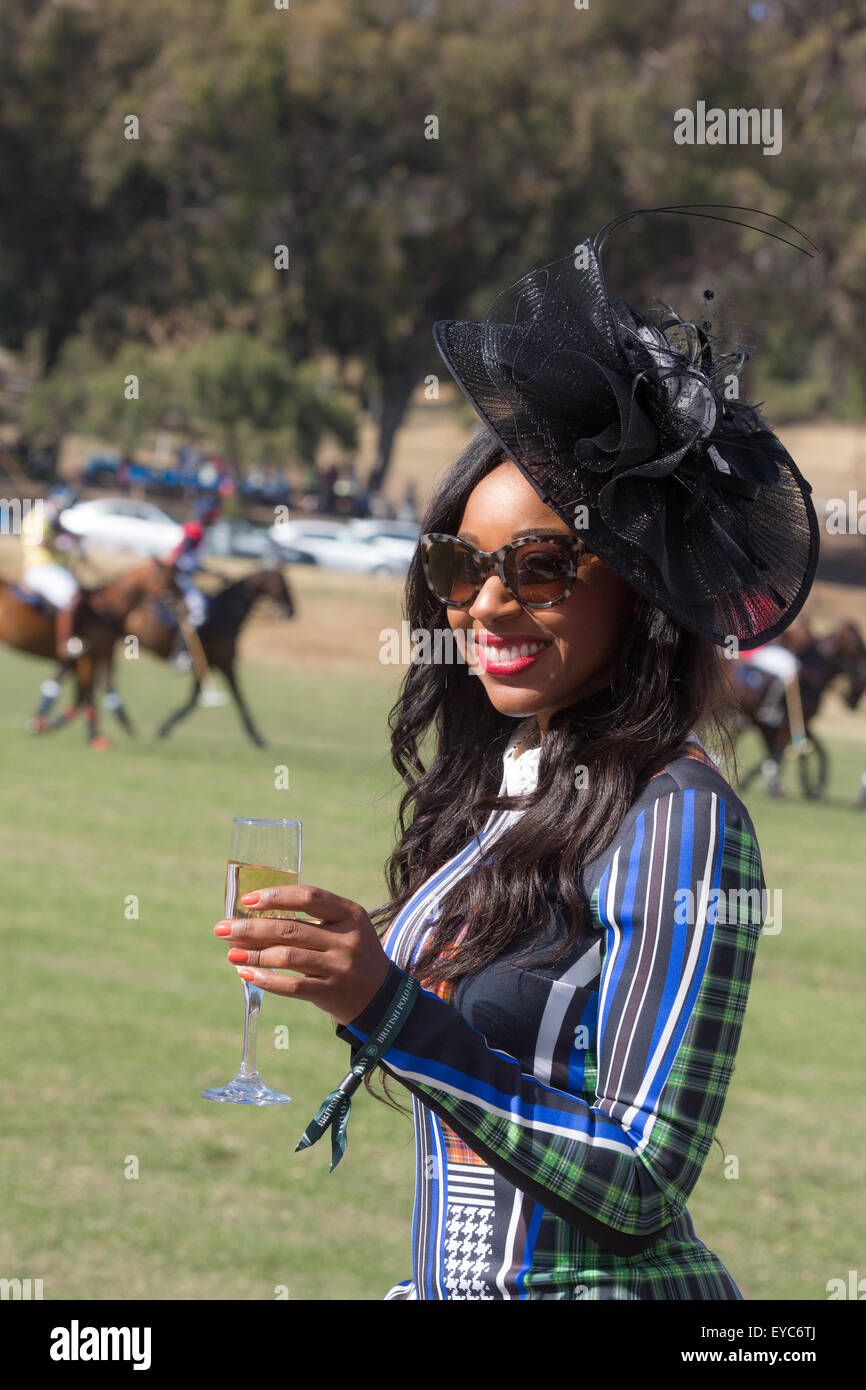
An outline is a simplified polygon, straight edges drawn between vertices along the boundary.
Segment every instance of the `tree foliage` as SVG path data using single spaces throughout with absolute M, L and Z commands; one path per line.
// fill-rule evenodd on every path
M 245 332 L 280 347 L 295 365 L 324 352 L 334 355 L 380 421 L 380 472 L 412 389 L 426 374 L 443 370 L 430 335 L 436 318 L 484 315 L 496 293 L 534 265 L 557 258 L 620 210 L 666 202 L 737 203 L 766 208 L 803 228 L 825 253 L 814 262 L 753 233 L 660 217 L 629 225 L 611 243 L 606 265 L 612 290 L 636 299 L 662 293 L 684 313 L 698 312 L 702 287 L 711 281 L 736 338 L 761 347 L 752 390 L 784 416 L 866 412 L 866 349 L 860 329 L 866 295 L 866 30 L 855 0 L 827 5 L 808 0 L 605 0 L 579 9 L 562 0 L 355 0 L 322 0 L 280 11 L 258 0 L 201 5 L 200 0 L 6 0 L 0 20 L 0 338 L 13 348 L 38 339 L 49 368 L 70 336 L 89 334 L 109 356 L 128 340 L 183 346 L 206 335 Z M 783 110 L 783 150 L 768 158 L 759 146 L 679 146 L 673 141 L 674 111 L 697 103 Z M 288 270 L 274 265 L 278 246 L 288 247 Z M 130 115 L 138 118 L 138 139 L 126 139 Z
M 349 451 L 357 446 L 356 405 L 311 362 L 292 368 L 283 352 L 244 332 L 217 333 L 183 349 L 155 349 L 127 343 L 106 363 L 90 338 L 67 339 L 56 367 L 41 380 L 25 402 L 21 422 L 30 436 L 55 440 L 71 429 L 114 439 L 126 455 L 132 455 L 143 439 L 170 421 L 192 437 L 208 439 L 237 471 L 243 463 L 281 462 L 288 456 L 313 465 L 324 437 L 330 436 Z

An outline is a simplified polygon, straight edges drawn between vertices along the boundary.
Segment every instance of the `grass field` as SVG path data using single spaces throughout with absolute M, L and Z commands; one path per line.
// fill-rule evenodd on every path
M 279 1285 L 294 1299 L 378 1299 L 395 1280 L 411 1277 L 413 1142 L 410 1122 L 361 1092 L 353 1108 L 348 1155 L 329 1175 L 327 1141 L 298 1155 L 293 1147 L 319 1102 L 345 1071 L 348 1052 L 325 1014 L 308 1005 L 265 997 L 260 1034 L 260 1067 L 267 1082 L 295 1098 L 291 1106 L 261 1111 L 205 1104 L 198 1093 L 233 1076 L 242 1044 L 242 990 L 211 928 L 220 917 L 230 821 L 237 814 L 291 816 L 304 822 L 303 878 L 375 907 L 385 895 L 381 869 L 391 843 L 396 787 L 387 754 L 386 715 L 400 672 L 375 660 L 377 628 L 396 620 L 396 588 L 300 577 L 300 623 L 252 628 L 242 673 L 255 715 L 272 744 L 259 751 L 246 742 L 231 709 L 200 710 L 167 741 L 117 735 L 105 754 L 88 750 L 79 726 L 36 740 L 23 731 L 45 666 L 3 649 L 0 655 L 5 951 L 2 1181 L 5 1217 L 0 1243 L 0 1275 L 43 1279 L 45 1298 L 272 1299 Z M 824 1299 L 826 1281 L 863 1266 L 862 1153 L 865 1139 L 862 1016 L 866 939 L 861 905 L 866 814 L 851 807 L 866 760 L 864 722 L 852 717 L 828 736 L 834 767 L 830 803 L 772 802 L 758 789 L 747 798 L 761 841 L 768 887 L 783 890 L 783 930 L 762 938 L 735 1075 L 718 1136 L 740 1171 L 731 1178 L 715 1145 L 689 1205 L 699 1236 L 724 1259 L 747 1299 Z M 133 713 L 149 731 L 182 698 L 186 680 L 145 659 L 120 674 Z M 274 789 L 274 768 L 289 767 L 289 790 Z M 289 1050 L 273 1046 L 278 1024 L 289 1026 Z M 318 646 L 305 638 L 305 625 L 332 634 Z M 130 894 L 139 897 L 139 919 L 124 916 Z

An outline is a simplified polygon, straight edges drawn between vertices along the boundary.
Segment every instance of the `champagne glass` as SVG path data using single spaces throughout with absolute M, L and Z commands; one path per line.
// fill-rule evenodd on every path
M 247 908 L 239 901 L 243 895 L 270 886 L 299 883 L 301 856 L 301 823 L 297 821 L 247 818 L 234 818 L 230 856 L 226 874 L 225 919 L 248 917 L 287 918 L 297 915 L 290 911 L 278 909 L 261 910 L 254 906 Z M 264 991 L 250 982 L 242 980 L 245 1006 L 243 1053 L 239 1072 L 226 1086 L 204 1091 L 201 1097 L 212 1101 L 262 1106 L 289 1104 L 292 1098 L 270 1089 L 261 1081 L 256 1066 L 257 1025 Z

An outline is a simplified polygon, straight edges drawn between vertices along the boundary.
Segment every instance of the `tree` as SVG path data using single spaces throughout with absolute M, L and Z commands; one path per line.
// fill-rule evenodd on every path
M 332 436 L 347 451 L 357 448 L 357 404 L 334 386 L 315 363 L 289 364 L 283 352 L 249 334 L 233 332 L 215 335 L 185 349 L 154 350 L 137 343 L 125 343 L 109 362 L 104 362 L 91 338 L 81 337 L 67 340 L 56 368 L 39 382 L 24 404 L 21 423 L 28 433 L 58 444 L 68 430 L 85 431 L 115 441 L 127 456 L 132 456 L 144 437 L 163 427 L 167 418 L 185 422 L 188 429 L 215 441 L 236 477 L 246 464 L 291 457 L 314 466 L 323 439 Z
M 202 23 L 199 0 L 93 0 L 87 5 L 9 0 L 0 17 L 0 337 L 15 347 L 38 327 L 50 366 L 67 337 L 86 332 L 109 358 L 128 340 L 182 349 L 210 335 L 241 331 L 280 347 L 292 363 L 331 354 L 378 413 L 379 440 L 374 482 L 386 475 L 393 440 L 415 383 L 443 370 L 430 333 L 436 318 L 483 317 L 497 292 L 531 268 L 561 256 L 621 209 L 667 202 L 729 202 L 765 207 L 803 227 L 826 252 L 816 263 L 751 233 L 658 219 L 622 229 L 605 253 L 609 284 L 627 297 L 662 292 L 694 313 L 710 274 L 746 343 L 762 339 L 755 393 L 771 400 L 777 385 L 793 410 L 865 410 L 866 349 L 860 328 L 866 294 L 866 86 L 862 79 L 866 31 L 854 0 L 828 7 L 805 0 L 708 6 L 704 0 L 609 0 L 581 11 L 559 0 L 490 0 L 481 8 L 472 0 L 326 0 L 280 12 L 256 0 L 226 0 Z M 690 147 L 673 143 L 674 111 L 699 99 L 727 107 L 782 108 L 784 149 L 772 158 L 756 146 Z M 136 139 L 124 138 L 129 115 L 140 123 Z M 277 268 L 275 250 L 287 247 L 289 268 Z
M 314 363 L 292 368 L 281 351 L 244 333 L 224 333 L 186 350 L 177 358 L 176 369 L 185 410 L 203 431 L 215 434 L 228 464 L 237 473 L 243 460 L 260 461 L 277 453 L 296 455 L 303 463 L 314 464 L 322 439 L 331 434 L 346 450 L 357 447 L 356 405 L 344 394 L 335 390 Z

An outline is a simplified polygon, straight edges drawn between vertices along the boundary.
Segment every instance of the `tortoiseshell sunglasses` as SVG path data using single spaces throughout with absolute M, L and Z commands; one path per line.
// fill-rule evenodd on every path
M 422 564 L 426 580 L 433 593 L 449 607 L 466 608 L 474 602 L 489 575 L 495 572 L 510 595 L 523 605 L 532 608 L 546 608 L 563 601 L 571 593 L 577 574 L 578 558 L 588 551 L 580 537 L 563 535 L 528 535 L 520 537 L 492 552 L 483 551 L 456 537 L 439 533 L 426 533 L 420 537 Z

